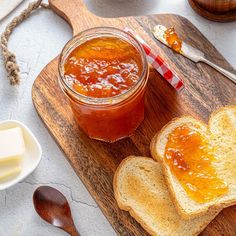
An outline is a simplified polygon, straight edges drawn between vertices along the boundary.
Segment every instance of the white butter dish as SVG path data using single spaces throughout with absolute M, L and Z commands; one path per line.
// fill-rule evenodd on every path
M 35 170 L 39 163 L 41 159 L 42 154 L 42 150 L 40 145 L 33 133 L 22 123 L 18 121 L 12 120 L 8 120 L 0 122 L 0 130 L 5 130 L 17 127 L 20 127 L 22 131 L 24 139 L 25 145 L 25 152 L 24 152 L 21 164 L 22 169 L 20 173 L 12 178 L 4 180 L 5 181 L 0 181 L 0 190 L 3 190 L 8 188 L 12 186 L 21 181 L 29 175 Z

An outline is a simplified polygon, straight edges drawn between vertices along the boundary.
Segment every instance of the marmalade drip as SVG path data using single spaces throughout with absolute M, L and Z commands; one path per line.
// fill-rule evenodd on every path
M 136 84 L 136 83 L 140 77 L 142 70 L 142 62 L 140 54 L 134 46 L 122 39 L 115 37 L 99 37 L 88 40 L 77 47 L 69 54 L 64 65 L 64 76 L 67 83 L 71 84 L 72 88 L 80 94 L 90 97 L 99 98 L 103 98 L 112 97 L 124 93 Z
M 177 52 L 180 52 L 182 47 L 182 41 L 178 36 L 173 27 L 169 28 L 165 31 L 165 38 L 168 44 L 171 48 Z
M 224 181 L 217 177 L 217 173 L 212 164 L 215 160 L 213 153 L 213 148 L 209 144 L 206 138 L 205 138 L 197 131 L 190 128 L 186 125 L 182 125 L 174 129 L 168 137 L 168 139 L 165 151 L 164 160 L 169 166 L 172 172 L 176 177 L 189 196 L 191 198 L 197 202 L 204 203 L 216 198 L 224 194 L 228 191 L 228 187 Z

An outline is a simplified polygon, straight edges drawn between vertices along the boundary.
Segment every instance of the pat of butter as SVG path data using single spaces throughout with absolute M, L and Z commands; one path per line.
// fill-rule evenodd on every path
M 0 171 L 0 182 L 15 177 L 13 176 L 17 176 L 21 172 L 22 168 L 20 165 L 8 166 L 3 166 L 5 165 L 1 166 Z
M 22 160 L 22 157 L 25 151 L 25 145 L 23 136 L 22 131 L 20 127 L 15 127 L 17 128 L 13 128 L 5 130 L 0 131 L 0 165 L 4 162 L 18 161 Z

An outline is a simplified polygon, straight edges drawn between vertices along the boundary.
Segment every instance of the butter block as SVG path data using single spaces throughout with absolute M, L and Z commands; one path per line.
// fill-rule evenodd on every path
M 20 127 L 15 127 L 17 128 L 6 129 L 8 130 L 1 130 L 0 133 L 0 165 L 2 163 L 14 161 L 21 161 L 24 153 L 25 151 L 25 145 L 22 131 Z
M 4 181 L 18 175 L 22 171 L 22 167 L 20 165 L 16 165 L 4 166 L 4 165 L 0 167 L 0 182 L 3 181 Z

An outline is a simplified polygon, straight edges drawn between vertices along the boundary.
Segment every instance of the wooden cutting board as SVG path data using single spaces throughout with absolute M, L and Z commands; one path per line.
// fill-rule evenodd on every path
M 98 17 L 89 12 L 81 0 L 49 0 L 50 4 L 54 11 L 67 20 L 73 28 L 74 34 L 91 27 L 98 26 L 112 26 L 120 28 L 128 27 L 134 30 L 144 38 L 166 61 L 184 81 L 185 89 L 178 94 L 155 70 L 151 69 L 146 96 L 146 113 L 145 120 L 134 134 L 129 138 L 110 144 L 89 139 L 79 128 L 74 119 L 69 104 L 57 83 L 58 73 L 57 69 L 58 57 L 49 63 L 42 71 L 36 79 L 32 89 L 33 102 L 39 115 L 74 169 L 100 207 L 118 235 L 147 235 L 140 225 L 126 212 L 119 210 L 113 195 L 112 182 L 114 173 L 121 160 L 129 155 L 150 156 L 149 147 L 150 140 L 159 129 L 174 117 L 187 114 L 207 121 L 210 113 L 217 108 L 229 104 L 235 104 L 236 85 L 205 64 L 195 64 L 156 41 L 149 30 L 156 24 L 162 24 L 168 27 L 174 26 L 181 37 L 189 43 L 205 52 L 212 61 L 233 72 L 233 68 L 204 36 L 186 19 L 180 16 L 167 14 L 146 16 L 118 18 L 114 19 Z M 202 234 L 206 236 L 227 235 L 236 235 L 236 205 L 222 211 L 217 217 L 205 230 Z

